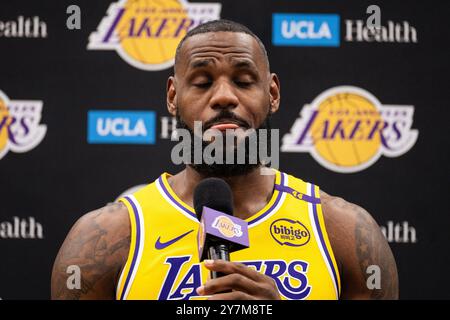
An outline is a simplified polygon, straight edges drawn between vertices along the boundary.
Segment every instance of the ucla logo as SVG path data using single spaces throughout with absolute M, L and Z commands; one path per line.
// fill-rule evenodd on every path
M 155 144 L 156 117 L 154 111 L 124 111 L 92 110 L 88 112 L 88 143 L 101 143 L 146 144 Z
M 271 224 L 270 228 L 270 232 L 274 240 L 281 245 L 285 245 L 297 247 L 302 246 L 308 243 L 310 239 L 310 233 L 304 225 L 298 221 L 293 220 L 289 219 L 278 219 Z
M 307 273 L 309 265 L 308 262 L 297 260 L 287 262 L 283 260 L 259 260 L 253 261 L 240 262 L 274 279 L 280 294 L 286 298 L 294 300 L 305 299 L 309 296 L 312 288 L 308 281 Z M 181 299 L 185 300 L 193 298 L 197 296 L 195 289 L 202 285 L 202 276 L 201 267 L 199 263 L 190 264 L 192 255 L 184 256 L 169 257 L 165 260 L 165 264 L 169 266 L 158 297 L 159 300 L 177 300 Z
M 367 168 L 373 164 L 383 155 L 389 157 L 397 157 L 409 151 L 416 142 L 418 135 L 418 130 L 412 129 L 414 106 L 383 105 L 370 93 L 360 88 L 349 86 L 339 86 L 328 90 L 319 95 L 310 105 L 305 105 L 300 114 L 300 118 L 296 119 L 289 133 L 283 137 L 281 150 L 287 152 L 308 152 L 324 167 L 335 172 L 346 173 L 358 172 Z
M 283 46 L 331 46 L 335 47 L 340 45 L 340 19 L 339 15 L 333 14 L 291 14 L 275 13 L 273 16 L 272 41 L 274 45 Z
M 43 102 L 35 100 L 10 100 L 0 89 L 0 160 L 10 151 L 17 153 L 24 153 L 36 147 L 43 139 L 46 133 L 47 129 L 46 125 L 40 124 Z
M 189 30 L 202 23 L 220 18 L 221 3 L 195 3 L 191 4 L 183 0 L 166 0 L 162 1 L 154 0 L 121 0 L 111 4 L 107 12 L 107 16 L 103 18 L 96 31 L 91 34 L 87 48 L 91 50 L 114 50 L 129 64 L 139 69 L 153 71 L 166 69 L 173 66 L 176 47 L 180 41 Z
M 241 237 L 243 233 L 242 234 L 242 229 L 240 225 L 234 223 L 229 217 L 223 216 L 218 216 L 220 217 L 216 217 L 212 225 L 212 227 L 216 229 L 223 235 L 228 238 L 239 237 Z

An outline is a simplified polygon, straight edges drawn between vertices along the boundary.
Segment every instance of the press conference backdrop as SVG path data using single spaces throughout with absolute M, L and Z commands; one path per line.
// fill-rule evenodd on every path
M 215 1 L 98 0 L 94 1 L 22 1 L 1 1 L 0 13 L 0 299 L 49 299 L 52 263 L 65 236 L 75 221 L 83 214 L 113 201 L 128 189 L 152 182 L 164 171 L 174 173 L 183 168 L 171 163 L 170 152 L 175 142 L 169 141 L 174 122 L 166 111 L 165 98 L 166 79 L 171 75 L 175 47 L 186 30 L 204 21 L 223 18 L 242 22 L 259 35 L 268 50 L 272 70 L 281 78 L 281 108 L 273 118 L 273 127 L 280 129 L 280 169 L 318 185 L 327 192 L 361 205 L 374 216 L 388 240 L 398 264 L 401 299 L 450 298 L 448 277 L 450 215 L 446 205 L 449 192 L 449 49 L 448 6 L 445 1 Z M 380 7 L 381 25 L 377 32 L 367 24 L 367 9 L 372 3 Z M 69 5 L 78 5 L 82 23 L 77 30 L 76 9 Z

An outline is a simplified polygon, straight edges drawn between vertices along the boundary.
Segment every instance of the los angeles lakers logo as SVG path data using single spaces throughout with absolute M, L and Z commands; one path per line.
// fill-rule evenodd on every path
M 42 107 L 43 105 L 42 101 L 24 100 L 10 100 L 0 89 L 0 159 L 4 157 L 8 151 L 19 153 L 27 152 L 37 146 L 42 140 L 46 133 L 46 126 L 40 123 Z
M 220 18 L 221 3 L 189 3 L 184 0 L 121 0 L 111 4 L 107 12 L 107 16 L 103 18 L 96 31 L 91 34 L 87 48 L 91 50 L 114 50 L 127 62 L 138 69 L 154 71 L 166 69 L 173 65 L 177 45 L 189 30 L 202 23 Z
M 243 233 L 240 225 L 236 224 L 229 218 L 225 216 L 220 216 L 216 218 L 215 217 L 214 223 L 213 221 L 212 227 L 216 228 L 220 233 L 226 237 L 230 238 L 237 237 L 241 237 Z
M 414 106 L 382 105 L 372 94 L 360 88 L 349 86 L 340 86 L 328 90 L 319 95 L 310 105 L 305 105 L 288 134 L 283 137 L 282 151 L 289 152 L 308 152 L 323 166 L 334 171 L 344 173 L 358 172 L 367 168 L 376 162 L 383 155 L 389 157 L 397 157 L 407 152 L 416 142 L 418 135 L 418 130 L 412 129 Z

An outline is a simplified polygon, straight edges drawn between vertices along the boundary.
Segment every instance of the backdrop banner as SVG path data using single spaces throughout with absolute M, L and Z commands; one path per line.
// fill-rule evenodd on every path
M 170 140 L 175 123 L 166 106 L 166 80 L 172 73 L 176 45 L 188 30 L 203 22 L 223 18 L 243 23 L 260 37 L 268 52 L 271 70 L 279 75 L 281 85 L 281 107 L 272 119 L 272 127 L 280 130 L 280 170 L 315 184 L 328 193 L 358 204 L 371 213 L 389 242 L 397 262 L 401 299 L 449 299 L 447 268 L 450 264 L 450 216 L 443 204 L 449 194 L 449 119 L 450 29 L 448 25 L 449 4 L 445 1 L 378 1 L 353 1 L 185 0 L 57 0 L 21 0 L 0 2 L 0 299 L 49 299 L 51 271 L 56 254 L 71 227 L 79 217 L 153 181 L 163 172 L 175 173 L 184 168 L 171 162 L 171 150 L 176 143 Z

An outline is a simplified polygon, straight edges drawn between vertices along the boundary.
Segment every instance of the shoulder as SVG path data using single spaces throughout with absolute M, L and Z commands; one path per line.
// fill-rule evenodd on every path
M 120 243 L 130 238 L 131 230 L 130 221 L 127 207 L 121 202 L 115 202 L 87 213 L 80 217 L 70 230 L 62 246 L 68 246 L 69 251 L 73 246 L 82 244 L 86 245 L 91 244 L 96 246 L 85 248 L 96 250 L 94 254 L 99 254 L 99 248 L 108 248 L 111 252 Z
M 338 233 L 352 238 L 351 234 L 355 229 L 355 227 L 363 227 L 373 229 L 381 232 L 378 225 L 369 212 L 362 207 L 337 196 L 332 196 L 321 190 L 320 195 L 324 218 L 330 233 Z
M 85 214 L 79 218 L 72 228 L 69 234 L 75 231 L 86 231 L 90 230 L 103 233 L 110 241 L 130 234 L 130 223 L 128 209 L 122 202 L 114 202 L 96 210 L 94 210 Z
M 321 190 L 321 200 L 323 215 L 328 235 L 338 264 L 342 268 L 345 263 L 349 248 L 355 248 L 355 250 L 360 250 L 356 246 L 362 242 L 368 242 L 366 238 L 370 235 L 377 235 L 380 241 L 384 240 L 378 225 L 368 211 L 363 208 L 340 197 L 330 195 Z
M 119 202 L 110 204 L 102 208 L 89 212 L 78 219 L 69 232 L 58 253 L 53 267 L 52 278 L 52 298 L 65 299 L 94 298 L 114 298 L 115 287 L 121 270 L 127 259 L 130 242 L 130 236 L 131 230 L 128 211 L 125 205 Z M 81 284 L 79 289 L 68 290 L 66 284 L 70 275 L 67 271 L 68 266 L 77 266 L 81 274 Z

